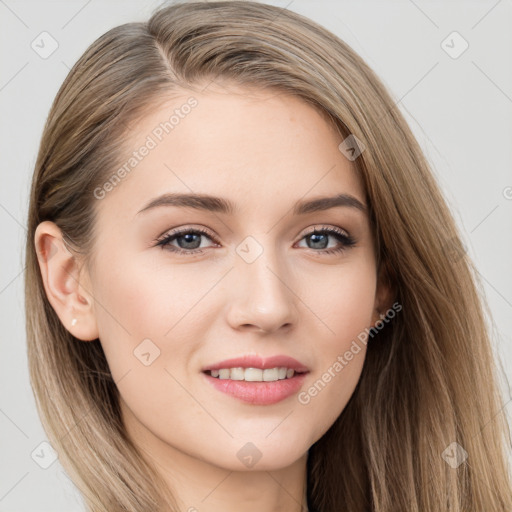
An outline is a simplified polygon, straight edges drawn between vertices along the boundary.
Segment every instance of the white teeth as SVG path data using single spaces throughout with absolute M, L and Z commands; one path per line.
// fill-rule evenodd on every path
M 249 381 L 262 381 L 263 379 L 263 371 L 262 369 L 252 368 L 246 368 L 245 371 L 244 380 Z
M 243 380 L 251 382 L 270 382 L 294 377 L 295 372 L 293 369 L 289 369 L 285 367 L 278 367 L 270 369 L 246 368 L 238 367 L 227 369 L 211 370 L 211 376 L 221 379 L 226 379 L 242 381 Z
M 244 369 L 240 367 L 238 368 L 232 368 L 230 371 L 230 376 L 231 380 L 244 380 Z
M 272 369 L 267 369 L 263 370 L 263 381 L 277 381 L 278 379 L 279 368 L 274 368 Z
M 230 377 L 230 370 L 228 369 L 220 369 L 219 372 L 219 378 L 222 379 L 229 379 Z

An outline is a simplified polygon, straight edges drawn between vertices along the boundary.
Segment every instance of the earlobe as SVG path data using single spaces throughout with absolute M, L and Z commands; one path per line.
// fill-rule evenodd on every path
M 393 303 L 395 292 L 390 274 L 390 270 L 387 264 L 383 263 L 380 267 L 378 274 L 376 296 L 375 294 L 374 311 L 372 317 L 372 323 L 374 326 L 377 321 L 382 319 L 390 309 Z
M 377 290 L 375 299 L 374 308 L 374 314 L 373 323 L 385 316 L 390 307 L 392 303 L 390 290 L 387 284 L 380 283 Z
M 84 341 L 91 341 L 99 337 L 93 306 L 92 296 L 80 285 L 81 277 L 77 259 L 66 246 L 61 230 L 54 222 L 44 221 L 37 226 L 34 239 L 39 264 L 43 283 L 48 300 L 66 329 L 77 338 Z

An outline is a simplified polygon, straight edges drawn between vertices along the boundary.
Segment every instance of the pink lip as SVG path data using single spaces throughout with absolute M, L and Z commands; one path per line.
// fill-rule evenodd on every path
M 302 385 L 307 374 L 305 373 L 294 375 L 292 378 L 270 382 L 255 382 L 237 381 L 229 379 L 221 379 L 212 377 L 204 372 L 204 377 L 218 390 L 245 402 L 255 405 L 270 405 L 281 401 L 298 392 Z
M 266 358 L 254 355 L 248 355 L 240 357 L 226 360 L 204 367 L 201 371 L 215 370 L 240 367 L 245 368 L 251 368 L 268 369 L 278 367 L 284 367 L 292 369 L 297 372 L 304 373 L 310 371 L 307 367 L 295 359 L 291 357 L 283 355 L 278 355 Z

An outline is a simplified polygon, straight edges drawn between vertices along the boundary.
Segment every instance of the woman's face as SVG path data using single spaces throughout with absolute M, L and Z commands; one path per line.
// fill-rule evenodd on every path
M 363 186 L 351 163 L 337 147 L 343 141 L 311 106 L 296 97 L 234 86 L 201 93 L 186 92 L 147 114 L 130 140 L 125 169 L 117 174 L 121 179 L 97 192 L 98 221 L 94 270 L 90 277 L 95 326 L 120 393 L 123 418 L 131 435 L 156 459 L 178 454 L 231 470 L 281 468 L 296 462 L 326 432 L 345 407 L 359 379 L 365 355 L 365 346 L 359 342 L 359 351 L 352 350 L 354 340 L 376 320 L 377 293 L 376 264 Z M 293 358 L 307 373 L 283 380 L 283 370 L 262 372 L 264 361 L 275 357 Z M 294 367 L 290 360 L 268 360 L 270 368 Z M 216 379 L 203 371 L 218 364 L 225 369 Z M 230 364 L 222 361 L 254 355 L 256 360 Z M 315 201 L 342 196 L 337 206 Z M 174 204 L 162 198 L 151 208 L 148 204 L 171 194 Z M 158 242 L 180 230 L 180 235 L 167 239 L 167 245 Z M 258 382 L 249 379 L 276 379 L 282 380 Z M 244 371 L 244 365 L 260 369 Z M 189 199 L 198 194 L 204 199 Z

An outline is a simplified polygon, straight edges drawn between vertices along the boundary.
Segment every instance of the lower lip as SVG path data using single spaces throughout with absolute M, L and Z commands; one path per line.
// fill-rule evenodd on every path
M 303 383 L 307 373 L 295 374 L 292 378 L 269 382 L 254 382 L 240 381 L 228 379 L 219 379 L 204 373 L 203 374 L 216 389 L 243 401 L 255 405 L 270 405 L 281 401 L 298 392 Z

